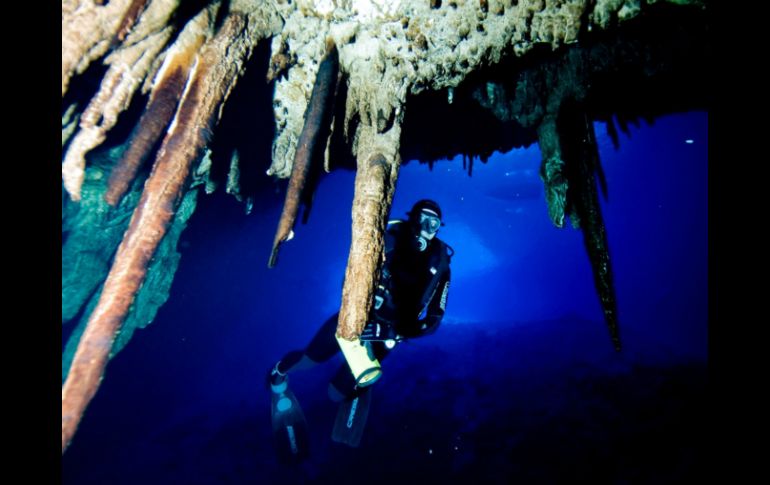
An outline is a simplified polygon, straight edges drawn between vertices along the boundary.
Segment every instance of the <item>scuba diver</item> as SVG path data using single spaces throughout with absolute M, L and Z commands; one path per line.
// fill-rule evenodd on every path
M 375 293 L 373 307 L 359 340 L 351 342 L 335 336 L 339 313 L 332 315 L 320 328 L 305 349 L 290 351 L 274 365 L 268 373 L 267 380 L 271 390 L 273 427 L 279 455 L 291 461 L 297 461 L 306 457 L 308 439 L 304 417 L 295 397 L 288 387 L 288 373 L 307 369 L 327 361 L 342 350 L 345 360 L 331 380 L 328 390 L 330 399 L 340 404 L 332 435 L 333 440 L 355 447 L 359 444 L 368 413 L 372 385 L 381 375 L 380 363 L 398 344 L 407 340 L 432 334 L 438 329 L 444 314 L 450 282 L 450 259 L 454 251 L 436 236 L 442 224 L 442 213 L 438 203 L 425 199 L 414 204 L 408 215 L 408 220 L 393 220 L 388 222 L 384 238 L 384 260 Z

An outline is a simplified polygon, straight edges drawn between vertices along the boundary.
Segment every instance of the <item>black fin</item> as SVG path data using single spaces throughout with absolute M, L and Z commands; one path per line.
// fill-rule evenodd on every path
M 336 442 L 345 444 L 352 447 L 358 447 L 360 443 L 367 420 L 370 404 L 372 387 L 365 387 L 354 392 L 351 396 L 340 402 L 332 434 L 332 440 Z

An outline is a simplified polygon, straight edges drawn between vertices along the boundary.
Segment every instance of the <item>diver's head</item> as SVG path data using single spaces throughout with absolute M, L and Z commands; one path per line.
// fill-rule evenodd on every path
M 423 199 L 414 204 L 410 212 L 408 213 L 410 225 L 415 236 L 417 249 L 422 252 L 427 248 L 429 241 L 435 237 L 441 225 L 443 225 L 441 221 L 442 214 L 439 205 L 434 201 L 427 199 Z

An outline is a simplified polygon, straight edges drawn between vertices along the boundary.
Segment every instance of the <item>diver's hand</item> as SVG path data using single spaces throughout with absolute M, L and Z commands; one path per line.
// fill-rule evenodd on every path
M 365 341 L 381 341 L 392 340 L 397 341 L 402 339 L 402 337 L 396 333 L 392 325 L 382 322 L 370 322 L 365 327 L 360 337 L 360 340 Z

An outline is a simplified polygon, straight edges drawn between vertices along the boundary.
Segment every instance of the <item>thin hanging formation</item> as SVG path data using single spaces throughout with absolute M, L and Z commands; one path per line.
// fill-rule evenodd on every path
M 127 149 L 112 170 L 104 198 L 112 206 L 117 205 L 132 183 L 141 167 L 173 117 L 201 45 L 210 37 L 214 19 L 218 8 L 218 3 L 211 8 L 205 9 L 186 25 L 178 39 L 165 56 L 163 64 L 156 75 L 146 107 L 132 135 Z
M 541 174 L 545 186 L 549 215 L 555 226 L 563 227 L 567 215 L 575 228 L 581 228 L 585 245 L 591 264 L 595 285 L 613 346 L 617 352 L 621 350 L 615 292 L 612 276 L 606 231 L 601 214 L 598 196 L 597 178 L 601 172 L 599 158 L 592 124 L 581 104 L 569 98 L 563 102 L 557 114 L 545 116 L 538 128 L 539 143 L 542 157 Z
M 621 346 L 618 324 L 617 306 L 610 261 L 609 248 L 606 231 L 600 208 L 598 181 L 602 180 L 598 149 L 593 125 L 582 105 L 574 102 L 567 102 L 563 107 L 560 114 L 559 124 L 563 137 L 568 176 L 571 182 L 568 189 L 568 195 L 572 217 L 576 217 L 582 229 L 584 244 L 591 263 L 595 285 L 614 349 L 620 352 Z
M 399 166 L 398 161 L 389 162 L 383 154 L 378 152 L 360 158 L 357 166 L 352 214 L 352 237 L 342 294 L 342 302 L 338 320 L 337 335 L 347 340 L 352 340 L 359 337 L 366 323 L 374 296 L 374 282 L 378 279 L 383 247 L 383 235 L 389 212 Z
M 328 38 L 326 48 L 326 53 L 319 66 L 309 102 L 305 112 L 303 127 L 296 145 L 296 149 L 289 182 L 283 207 L 267 267 L 272 268 L 276 265 L 279 249 L 281 244 L 291 239 L 303 192 L 309 174 L 319 132 L 325 122 L 329 122 L 329 113 L 334 103 L 334 97 L 338 80 L 339 63 L 337 50 L 332 40 Z

